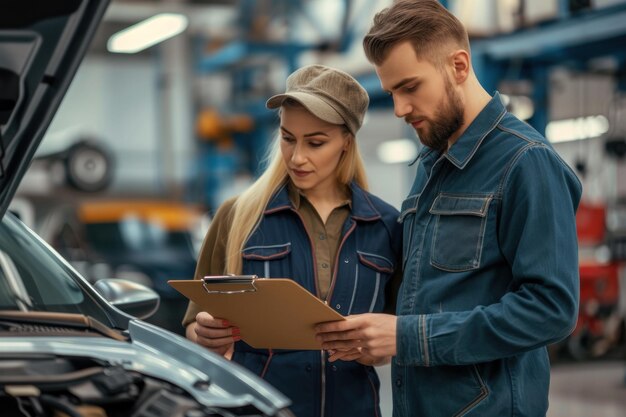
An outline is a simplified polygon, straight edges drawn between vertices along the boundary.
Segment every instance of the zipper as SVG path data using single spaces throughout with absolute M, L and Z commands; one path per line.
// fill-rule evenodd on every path
M 378 411 L 378 394 L 376 388 L 375 390 L 375 385 L 371 378 L 371 377 L 368 372 L 367 377 L 369 382 L 372 390 L 374 402 L 373 406 L 375 413 L 375 417 L 380 417 Z
M 324 300 L 324 304 L 328 305 L 328 300 L 331 299 L 335 286 L 335 282 L 337 278 L 337 272 L 339 269 L 339 259 L 343 245 L 356 227 L 356 222 L 352 219 L 352 224 L 344 236 L 340 243 L 335 256 L 335 266 L 333 269 L 333 274 L 330 281 L 330 287 Z M 321 351 L 322 371 L 322 410 L 319 417 L 323 417 L 326 413 L 326 352 Z M 315 281 L 317 284 L 317 273 L 315 276 Z
M 331 283 L 329 290 L 323 302 L 328 306 L 328 300 L 331 299 L 332 293 L 334 289 L 340 258 L 341 250 L 346 240 L 356 227 L 356 223 L 353 219 L 351 226 L 344 236 L 337 250 Z M 326 356 L 325 351 L 321 350 L 321 389 L 321 412 L 320 417 L 325 417 L 326 390 L 325 392 L 326 384 Z
M 332 275 L 330 288 L 324 301 L 328 304 L 327 301 L 331 299 L 333 290 L 334 290 L 338 269 L 340 258 L 341 251 L 345 242 L 354 230 L 356 227 L 356 222 L 352 219 L 352 224 L 344 236 L 337 250 L 335 261 L 335 265 L 333 271 L 333 275 Z
M 304 220 L 298 211 L 292 208 L 290 209 L 297 215 L 301 222 L 304 230 L 309 240 L 312 256 L 312 262 L 314 274 L 313 275 L 313 280 L 316 296 L 321 299 L 320 292 L 317 280 L 317 270 L 315 252 L 313 241 L 306 228 Z M 320 417 L 325 417 L 326 390 L 325 392 L 326 384 L 326 359 L 324 350 L 320 350 L 321 368 L 321 406 Z M 327 305 L 328 305 L 327 299 L 328 297 L 322 301 Z M 335 264 L 335 270 L 337 266 L 337 261 Z
M 328 306 L 328 301 L 331 297 L 334 289 L 340 257 L 341 250 L 346 240 L 356 227 L 356 223 L 353 219 L 351 226 L 344 236 L 337 250 L 331 283 L 329 290 L 323 301 Z M 321 368 L 321 410 L 320 417 L 325 417 L 326 392 L 326 354 L 324 350 L 320 350 Z M 319 288 L 317 281 L 317 269 L 315 259 L 315 254 L 314 245 L 311 237 L 306 229 L 304 220 L 298 211 L 292 208 L 291 210 L 300 218 L 309 241 L 314 261 L 312 262 L 314 270 L 314 284 L 317 297 L 321 299 Z
M 321 356 L 321 406 L 320 417 L 325 417 L 326 390 L 325 392 L 326 383 L 326 372 L 325 368 L 326 360 L 326 354 L 324 350 L 320 350 Z
M 324 303 L 327 305 L 332 296 L 336 281 L 340 259 L 340 255 L 344 244 L 356 227 L 356 222 L 352 219 L 352 224 L 344 236 L 337 250 L 331 283 L 330 287 L 324 300 Z M 326 391 L 325 392 L 326 384 L 326 370 L 325 372 L 326 364 L 326 355 L 323 350 L 321 355 L 322 367 L 322 408 L 321 417 L 324 417 L 325 413 Z
M 271 361 L 273 357 L 273 349 L 268 349 L 268 351 L 269 355 L 265 365 L 260 375 L 260 377 L 264 379 L 269 367 Z
M 306 235 L 309 240 L 311 250 L 312 258 L 312 262 L 314 274 L 313 275 L 313 282 L 315 290 L 316 296 L 321 299 L 318 285 L 317 280 L 317 268 L 315 260 L 316 259 L 314 245 L 313 241 L 306 228 L 305 223 L 303 218 L 297 210 L 291 208 L 291 210 L 297 215 L 301 222 Z

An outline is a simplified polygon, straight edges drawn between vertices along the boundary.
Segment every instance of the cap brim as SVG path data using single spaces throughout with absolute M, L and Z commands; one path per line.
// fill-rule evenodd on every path
M 329 104 L 317 96 L 303 92 L 292 92 L 276 95 L 267 100 L 266 107 L 270 109 L 274 109 L 281 106 L 285 99 L 292 98 L 301 104 L 314 115 L 322 120 L 329 122 L 329 123 L 341 125 L 346 123 L 340 114 Z

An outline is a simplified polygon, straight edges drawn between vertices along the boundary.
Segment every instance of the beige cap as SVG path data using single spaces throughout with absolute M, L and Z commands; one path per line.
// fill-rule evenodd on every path
M 301 68 L 292 73 L 287 79 L 287 87 L 285 93 L 273 96 L 266 102 L 266 106 L 271 109 L 280 107 L 286 98 L 292 98 L 300 103 L 318 118 L 333 124 L 345 124 L 350 131 L 355 135 L 361 126 L 369 103 L 369 98 L 365 89 L 350 75 L 342 71 L 321 65 L 310 65 Z

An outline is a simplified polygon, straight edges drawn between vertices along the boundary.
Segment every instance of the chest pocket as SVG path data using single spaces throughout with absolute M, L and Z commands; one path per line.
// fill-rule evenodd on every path
M 243 265 L 243 274 L 251 274 L 267 278 L 272 277 L 290 277 L 291 273 L 289 261 L 289 256 L 291 252 L 291 242 L 286 242 L 288 243 L 263 246 L 253 246 L 246 248 L 242 251 Z
M 489 206 L 494 196 L 476 196 L 441 194 L 435 199 L 429 211 L 436 217 L 433 235 L 431 255 L 431 265 L 442 270 L 457 272 L 477 269 L 480 265 L 482 251 Z
M 385 290 L 386 284 L 394 270 L 394 263 L 385 257 L 380 255 L 357 251 L 359 261 L 354 279 L 354 285 L 349 307 L 347 314 L 358 314 L 368 312 L 379 312 L 383 310 L 385 299 Z

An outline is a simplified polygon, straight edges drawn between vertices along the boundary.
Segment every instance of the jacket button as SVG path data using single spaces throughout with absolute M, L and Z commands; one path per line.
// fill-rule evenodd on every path
M 341 305 L 339 304 L 337 304 L 336 307 L 337 310 L 341 309 Z
M 349 258 L 345 258 L 344 261 L 344 263 L 349 263 Z
M 395 381 L 396 385 L 396 386 L 400 387 L 402 384 L 402 382 L 400 378 L 399 378 Z
M 328 264 L 326 263 L 322 263 L 321 266 L 323 268 L 328 268 Z
M 336 365 L 332 365 L 331 369 L 334 371 L 337 371 L 337 366 Z
M 320 234 L 319 236 L 319 240 L 325 240 L 326 236 L 324 234 Z
M 312 366 L 311 365 L 307 365 L 306 367 L 306 371 L 309 372 L 313 371 L 312 370 Z

